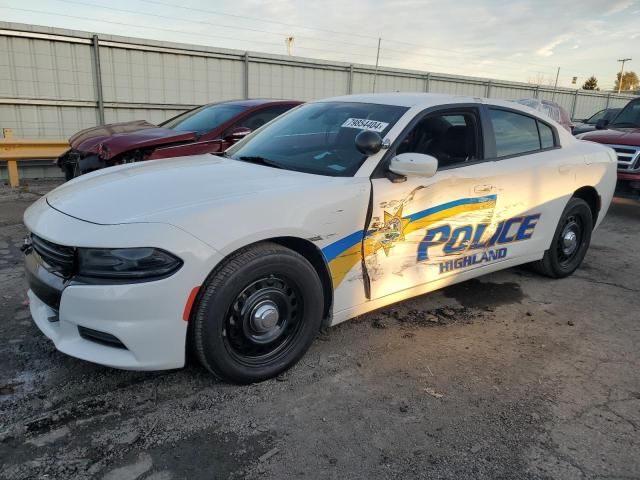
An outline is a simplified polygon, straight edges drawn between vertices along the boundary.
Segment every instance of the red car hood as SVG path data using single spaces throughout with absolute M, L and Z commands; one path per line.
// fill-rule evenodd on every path
M 626 129 L 617 129 L 597 130 L 586 133 L 579 137 L 582 140 L 592 141 L 598 143 L 618 145 L 640 146 L 640 128 L 628 128 Z
M 193 141 L 197 139 L 197 134 L 193 132 L 181 132 L 156 126 L 144 120 L 136 121 L 104 125 L 83 130 L 72 136 L 69 140 L 71 147 L 76 150 L 87 153 L 97 153 L 99 144 L 104 149 L 108 149 L 109 157 L 113 157 L 127 151 L 147 147 L 162 145 L 172 143 Z

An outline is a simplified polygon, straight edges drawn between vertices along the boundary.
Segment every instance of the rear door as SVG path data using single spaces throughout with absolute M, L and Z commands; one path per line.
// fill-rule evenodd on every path
M 563 209 L 575 186 L 576 169 L 582 168 L 583 159 L 572 158 L 561 148 L 557 130 L 552 125 L 518 110 L 503 107 L 487 106 L 487 128 L 494 143 L 488 147 L 488 153 L 495 161 L 497 177 L 496 184 L 500 186 L 497 196 L 495 219 L 497 226 L 503 230 L 502 238 L 508 250 L 506 258 L 521 258 L 525 261 L 540 258 L 549 245 Z M 517 229 L 525 223 L 522 230 Z

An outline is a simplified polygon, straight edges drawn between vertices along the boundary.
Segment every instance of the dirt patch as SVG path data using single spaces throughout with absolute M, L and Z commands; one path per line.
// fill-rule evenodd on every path
M 468 281 L 450 286 L 441 291 L 446 297 L 455 299 L 462 305 L 468 308 L 493 308 L 499 306 L 517 303 L 521 303 L 524 296 L 520 284 L 513 282 L 496 283 L 484 280 L 474 279 Z
M 405 325 L 423 327 L 431 327 L 451 325 L 457 323 L 467 324 L 472 322 L 476 319 L 482 318 L 486 315 L 481 310 L 464 307 L 459 307 L 448 306 L 427 310 L 410 309 L 405 311 L 401 311 L 393 308 L 381 311 L 380 313 L 388 318 L 394 319 L 401 325 Z M 375 328 L 387 328 L 388 325 L 384 318 L 378 317 L 374 318 L 371 325 Z M 491 309 L 483 309 L 488 312 Z
M 257 467 L 252 470 L 259 469 L 262 457 L 269 451 L 268 446 L 274 440 L 266 434 L 259 433 L 248 440 L 242 439 L 232 433 L 221 433 L 214 430 L 205 430 L 194 435 L 187 439 L 173 445 L 173 449 L 167 450 L 166 446 L 157 447 L 146 450 L 147 456 L 142 457 L 135 451 L 101 472 L 107 478 L 113 477 L 114 480 L 119 480 L 130 472 L 136 472 L 144 469 L 144 473 L 174 480 L 223 480 L 245 477 L 250 470 L 248 466 L 257 461 Z

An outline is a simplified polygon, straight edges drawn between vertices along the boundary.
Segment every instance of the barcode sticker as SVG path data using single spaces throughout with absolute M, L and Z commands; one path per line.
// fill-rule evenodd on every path
M 365 130 L 369 130 L 377 132 L 382 132 L 389 124 L 387 123 L 373 120 L 353 118 L 348 118 L 342 125 L 342 127 L 349 128 L 353 128 Z

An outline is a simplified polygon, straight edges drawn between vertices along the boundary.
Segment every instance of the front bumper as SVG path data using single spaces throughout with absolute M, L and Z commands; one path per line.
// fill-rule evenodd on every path
M 640 191 L 640 172 L 624 172 L 618 171 L 617 180 L 617 186 L 616 190 L 618 194 L 627 195 L 637 195 L 638 191 Z
M 171 307 L 170 302 L 163 301 L 147 286 L 147 292 L 136 289 L 129 291 L 122 287 L 88 286 L 68 286 L 63 290 L 60 310 L 56 310 L 39 298 L 32 289 L 28 291 L 31 315 L 39 329 L 51 340 L 59 351 L 80 359 L 115 368 L 137 370 L 161 370 L 183 367 L 185 360 L 185 346 L 187 323 Z M 124 348 L 106 344 L 81 334 L 82 328 L 106 334 L 118 340 Z
M 93 171 L 108 167 L 109 166 L 108 162 L 101 158 L 97 154 L 91 153 L 86 153 L 71 149 L 57 159 L 57 164 L 65 173 L 67 180 L 84 174 Z
M 621 181 L 629 181 L 636 182 L 640 183 L 640 172 L 631 173 L 625 172 L 620 172 L 619 170 L 618 175 L 618 180 Z
M 162 248 L 179 256 L 184 262 L 182 268 L 168 278 L 148 282 L 107 284 L 80 283 L 71 279 L 65 280 L 50 271 L 35 252 L 25 255 L 25 267 L 29 288 L 30 312 L 37 326 L 55 345 L 58 350 L 71 356 L 110 367 L 134 370 L 162 370 L 182 367 L 185 363 L 187 322 L 183 320 L 185 305 L 193 288 L 201 285 L 210 271 L 220 259 L 220 255 L 209 246 L 178 228 L 164 224 L 96 225 L 67 216 L 39 201 L 25 213 L 25 222 L 30 231 L 56 244 L 71 246 L 125 248 L 135 245 Z M 100 335 L 118 342 L 100 341 Z

